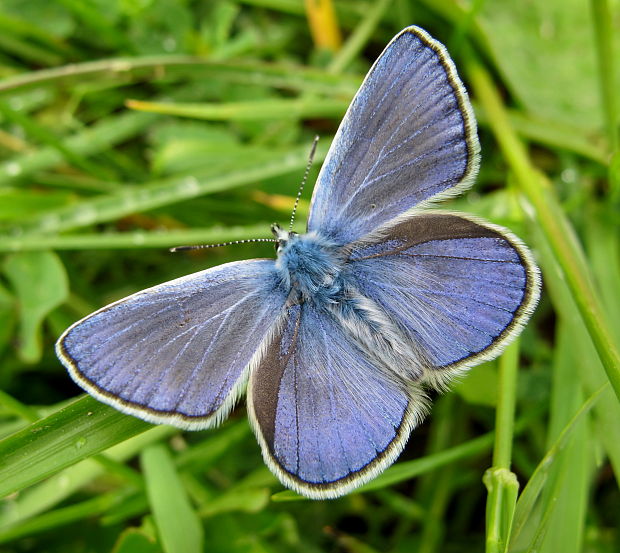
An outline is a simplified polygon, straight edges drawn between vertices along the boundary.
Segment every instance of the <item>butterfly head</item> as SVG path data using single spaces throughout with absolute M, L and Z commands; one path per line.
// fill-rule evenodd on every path
M 282 254 L 291 240 L 295 240 L 295 238 L 299 236 L 298 233 L 284 230 L 278 223 L 273 223 L 271 226 L 271 230 L 277 241 L 276 244 L 276 251 L 278 255 Z

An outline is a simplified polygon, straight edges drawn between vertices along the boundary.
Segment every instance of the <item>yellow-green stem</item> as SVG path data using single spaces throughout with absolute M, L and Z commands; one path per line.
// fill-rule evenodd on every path
M 620 354 L 605 319 L 604 312 L 593 285 L 581 246 L 571 224 L 564 213 L 547 178 L 538 172 L 529 159 L 526 149 L 511 126 L 502 100 L 487 71 L 477 63 L 472 63 L 469 67 L 469 75 L 477 98 L 487 115 L 490 126 L 497 139 L 508 164 L 514 173 L 520 189 L 534 208 L 535 216 L 573 294 L 581 316 L 597 351 L 616 396 L 620 401 Z

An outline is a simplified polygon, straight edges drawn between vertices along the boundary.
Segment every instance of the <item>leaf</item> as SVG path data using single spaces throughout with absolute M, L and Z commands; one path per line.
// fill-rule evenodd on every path
M 486 363 L 472 369 L 468 372 L 467 377 L 454 383 L 452 389 L 464 398 L 468 403 L 494 407 L 497 403 L 498 374 L 494 363 Z
M 23 361 L 33 363 L 40 360 L 42 353 L 42 348 L 40 336 L 40 328 L 44 318 L 53 309 L 64 302 L 68 296 L 68 280 L 63 264 L 55 253 L 43 251 L 37 252 L 32 251 L 14 254 L 8 257 L 4 265 L 4 273 L 12 285 L 18 300 L 19 320 L 20 325 L 19 331 L 18 354 Z
M 62 144 L 76 153 L 83 156 L 88 156 L 108 149 L 140 132 L 157 117 L 147 113 L 128 112 L 115 117 L 110 117 L 84 130 L 63 139 Z M 0 187 L 18 178 L 26 177 L 34 172 L 57 166 L 63 161 L 63 156 L 58 150 L 50 146 L 46 146 L 39 149 L 16 156 L 9 160 L 0 163 Z
M 8 292 L 4 286 L 0 282 L 0 355 L 8 343 L 12 333 L 15 320 L 15 312 L 14 308 L 15 304 L 15 298 Z
M 147 448 L 143 453 L 141 459 L 147 487 L 147 494 L 165 553 L 201 553 L 203 549 L 204 536 L 201 522 L 191 505 L 182 484 L 170 453 L 164 445 L 156 444 Z
M 96 197 L 28 219 L 20 228 L 19 232 L 30 233 L 53 233 L 117 219 L 121 217 L 194 198 L 243 186 L 260 180 L 283 175 L 302 170 L 307 165 L 308 147 L 304 145 L 276 151 L 249 149 L 244 157 L 212 166 L 209 170 L 190 176 L 179 176 L 133 186 L 127 186 L 113 193 Z M 326 148 L 322 147 L 317 150 L 315 160 L 322 160 L 326 154 Z
M 117 232 L 52 235 L 29 234 L 19 237 L 6 238 L 0 241 L 0 251 L 27 251 L 38 250 L 42 247 L 48 247 L 57 250 L 64 250 L 139 249 L 152 248 L 159 249 L 188 244 L 204 244 L 217 243 L 262 237 L 266 237 L 270 234 L 268 224 L 264 223 L 250 226 L 220 226 L 208 228 L 193 228 L 185 230 L 172 229 L 167 231 L 158 230 L 152 231 Z M 0 290 L 0 313 L 3 308 Z M 303 231 L 300 224 L 296 230 Z
M 72 194 L 65 192 L 46 191 L 46 192 L 27 190 L 16 188 L 8 188 L 4 189 L 0 189 L 0 221 L 17 221 L 21 219 L 46 210 L 60 207 L 69 203 Z
M 129 528 L 122 532 L 111 553 L 160 553 L 161 549 L 154 538 L 146 533 L 143 529 L 137 528 Z
M 238 511 L 252 513 L 257 512 L 265 508 L 269 501 L 270 492 L 267 488 L 233 488 L 225 493 L 215 498 L 199 510 L 202 517 L 214 516 L 226 512 L 234 512 Z
M 89 396 L 84 396 L 53 414 L 0 441 L 0 498 L 31 485 L 61 470 L 142 432 L 153 426 L 148 423 L 121 413 L 110 407 L 102 404 Z
M 601 397 L 609 385 L 605 385 L 587 399 L 564 428 L 557 439 L 542 458 L 520 496 L 517 502 L 513 524 L 513 533 L 511 537 L 511 545 L 518 542 L 521 532 L 527 528 L 526 524 L 534 509 L 536 501 L 540 495 L 548 479 L 552 467 L 558 456 L 568 445 L 575 432 L 584 421 L 587 414 Z
M 4 543 L 54 529 L 66 525 L 100 514 L 121 505 L 126 494 L 115 492 L 110 492 L 76 504 L 49 511 L 36 517 L 26 519 L 16 524 L 4 525 L 0 530 L 0 543 Z
M 272 99 L 242 102 L 189 104 L 148 102 L 133 100 L 128 100 L 125 105 L 132 109 L 147 112 L 218 121 L 235 120 L 272 120 L 280 118 L 307 118 L 340 117 L 344 114 L 350 102 L 346 100 L 332 99 L 313 99 L 304 97 L 297 99 Z
M 511 90 L 530 112 L 542 117 L 596 129 L 602 125 L 602 116 L 593 118 L 593 114 L 602 114 L 599 96 L 595 48 L 592 39 L 590 4 L 581 0 L 550 0 L 539 2 L 530 0 L 525 2 L 486 2 L 481 12 L 481 25 L 487 32 L 488 40 L 500 70 Z M 619 36 L 616 32 L 616 51 L 620 45 Z
M 69 36 L 75 27 L 75 22 L 60 3 L 43 0 L 29 0 L 27 3 L 20 0 L 4 0 L 2 4 L 3 11 L 20 18 L 23 21 L 34 23 L 42 30 L 44 30 L 57 37 L 65 37 Z

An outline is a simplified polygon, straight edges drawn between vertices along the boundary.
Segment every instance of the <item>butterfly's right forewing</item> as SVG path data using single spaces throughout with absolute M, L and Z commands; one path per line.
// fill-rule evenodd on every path
M 286 294 L 279 286 L 273 260 L 251 260 L 226 264 L 153 287 L 107 306 L 70 327 L 57 342 L 57 353 L 76 382 L 97 398 L 121 410 L 152 422 L 173 424 L 182 428 L 197 429 L 212 426 L 225 417 L 245 385 L 249 368 L 259 360 L 263 345 L 282 317 Z

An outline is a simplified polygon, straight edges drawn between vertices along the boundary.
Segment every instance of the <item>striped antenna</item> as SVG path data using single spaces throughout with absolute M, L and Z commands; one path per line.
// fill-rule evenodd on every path
M 255 239 L 245 239 L 216 244 L 198 245 L 179 246 L 170 248 L 169 251 L 174 252 L 194 250 L 210 248 L 239 244 L 257 242 L 268 242 L 275 243 L 278 241 L 275 239 L 263 238 L 257 238 Z
M 289 228 L 289 232 L 293 231 L 292 230 L 298 204 L 310 171 L 313 161 L 319 139 L 319 135 L 316 135 L 313 142 L 310 153 L 307 166 L 300 186 L 297 195 L 291 217 Z

